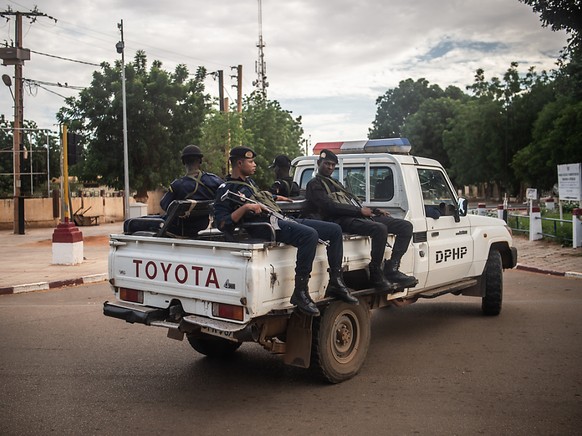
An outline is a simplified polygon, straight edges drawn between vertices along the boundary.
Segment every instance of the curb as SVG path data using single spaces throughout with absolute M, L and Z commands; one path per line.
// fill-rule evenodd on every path
M 18 285 L 8 287 L 0 288 L 0 295 L 4 295 L 13 294 L 47 290 L 69 286 L 75 286 L 100 282 L 108 280 L 108 274 L 97 274 L 86 276 L 80 278 L 63 280 L 50 282 L 42 282 Z
M 551 270 L 530 266 L 525 265 L 517 264 L 515 268 L 516 269 L 529 272 L 558 276 L 582 279 L 582 273 L 576 272 L 563 272 Z

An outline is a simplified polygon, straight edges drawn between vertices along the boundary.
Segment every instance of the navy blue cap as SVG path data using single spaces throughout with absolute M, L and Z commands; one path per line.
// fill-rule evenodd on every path
M 335 153 L 334 154 L 331 150 L 325 149 L 324 149 L 320 152 L 319 156 L 319 160 L 328 160 L 333 162 L 337 164 L 338 163 L 338 159 Z
M 255 157 L 256 153 L 251 149 L 247 147 L 243 146 L 237 146 L 230 150 L 230 157 L 237 157 L 250 159 Z

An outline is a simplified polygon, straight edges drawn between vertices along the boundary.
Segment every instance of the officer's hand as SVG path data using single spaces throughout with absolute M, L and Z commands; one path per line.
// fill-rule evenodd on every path
M 370 217 L 373 216 L 373 210 L 368 207 L 363 207 L 362 206 L 361 211 L 362 216 L 366 217 Z
M 373 211 L 373 213 L 377 216 L 390 216 L 390 213 L 387 211 L 382 210 L 378 208 L 374 208 Z
M 243 206 L 246 210 L 246 212 L 250 212 L 252 213 L 259 214 L 261 213 L 263 209 L 262 209 L 261 205 L 257 204 L 248 203 Z
M 289 198 L 284 196 L 276 195 L 275 197 L 275 201 L 280 201 L 293 202 L 293 200 Z

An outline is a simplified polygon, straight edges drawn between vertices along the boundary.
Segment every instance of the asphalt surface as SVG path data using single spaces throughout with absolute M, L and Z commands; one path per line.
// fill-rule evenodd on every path
M 108 277 L 108 255 L 109 249 L 108 240 L 110 234 L 122 233 L 122 222 L 100 224 L 96 226 L 84 226 L 79 228 L 83 234 L 83 262 L 75 265 L 61 265 L 53 264 L 53 247 L 52 238 L 55 228 L 40 228 L 26 229 L 24 235 L 15 235 L 12 230 L 0 230 L 0 254 L 2 258 L 0 265 L 0 295 L 35 291 L 105 281 Z M 582 279 L 582 248 L 563 247 L 551 241 L 530 241 L 522 236 L 514 235 L 514 243 L 518 251 L 518 269 L 545 274 L 573 277 Z

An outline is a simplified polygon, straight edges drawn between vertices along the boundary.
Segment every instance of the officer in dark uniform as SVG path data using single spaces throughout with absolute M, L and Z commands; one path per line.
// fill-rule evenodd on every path
M 300 188 L 290 175 L 291 161 L 286 155 L 280 155 L 275 158 L 273 163 L 268 167 L 274 169 L 276 179 L 270 189 L 273 194 L 291 198 L 298 197 L 300 194 Z
M 217 188 L 224 182 L 221 178 L 213 174 L 204 172 L 200 168 L 202 161 L 203 155 L 199 147 L 195 145 L 187 145 L 183 150 L 181 154 L 181 159 L 186 171 L 186 175 L 172 182 L 167 193 L 163 197 L 160 202 L 161 209 L 167 211 L 171 201 L 188 199 L 199 200 L 214 200 Z M 192 217 L 180 218 L 176 220 L 169 226 L 168 231 L 175 234 L 191 237 L 195 236 L 198 232 L 207 228 L 209 224 L 209 216 Z
M 239 146 L 230 150 L 231 173 L 217 191 L 214 207 L 214 224 L 218 229 L 231 233 L 240 222 L 270 222 L 275 225 L 276 241 L 297 247 L 294 291 L 290 301 L 302 312 L 311 316 L 317 316 L 321 313 L 309 295 L 308 284 L 319 239 L 328 240 L 327 254 L 329 265 L 330 280 L 326 292 L 326 296 L 337 298 L 352 304 L 358 304 L 358 300 L 351 295 L 343 280 L 341 265 L 343 254 L 342 232 L 340 226 L 334 223 L 308 219 L 292 220 L 272 220 L 261 205 L 250 203 L 241 204 L 229 198 L 221 199 L 227 191 L 238 193 L 262 203 L 275 210 L 279 209 L 275 201 L 281 198 L 266 191 L 261 191 L 251 177 L 256 171 L 255 153 L 251 148 Z M 260 226 L 246 228 L 253 237 L 266 237 Z
M 338 181 L 331 177 L 339 159 L 332 151 L 326 149 L 321 151 L 317 162 L 318 168 L 316 176 L 306 186 L 306 203 L 304 215 L 336 222 L 341 226 L 344 232 L 348 233 L 371 236 L 371 261 L 369 265 L 370 279 L 372 286 L 380 290 L 394 290 L 405 287 L 414 287 L 417 283 L 416 278 L 405 274 L 399 271 L 400 261 L 407 250 L 412 237 L 413 225 L 408 221 L 391 217 L 387 212 L 362 206 L 358 198 L 352 194 Z M 388 233 L 395 234 L 395 241 L 390 260 L 385 261 L 384 268 L 382 266 Z

